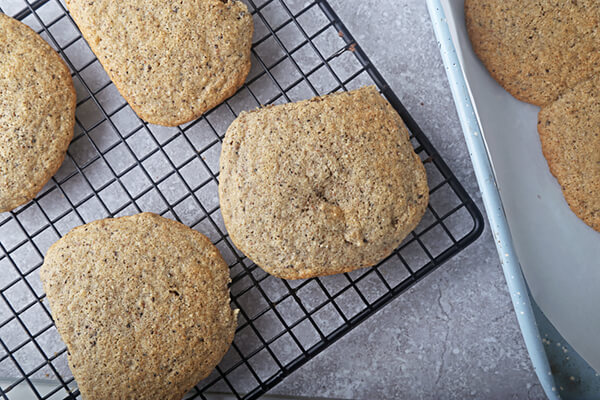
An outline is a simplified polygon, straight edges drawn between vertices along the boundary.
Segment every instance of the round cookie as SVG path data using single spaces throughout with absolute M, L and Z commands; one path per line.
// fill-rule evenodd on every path
M 495 79 L 517 99 L 541 106 L 551 102 L 567 89 L 600 72 L 600 37 L 597 33 L 600 20 L 600 8 L 595 0 L 584 0 L 560 2 L 553 0 L 524 1 L 520 0 L 464 0 L 467 31 L 475 52 Z
M 49 249 L 40 272 L 56 326 L 68 349 L 68 361 L 82 395 L 85 400 L 120 398 L 137 399 L 179 399 L 199 381 L 208 375 L 226 353 L 234 337 L 237 313 L 230 308 L 228 267 L 218 251 L 205 236 L 177 222 L 149 213 L 126 217 L 100 220 L 75 228 Z
M 547 106 L 542 108 L 538 117 L 538 129 L 544 155 L 548 162 L 551 172 L 557 179 L 562 188 L 565 197 L 569 205 L 575 214 L 596 231 L 600 231 L 600 77 L 597 76 L 589 80 L 585 81 L 564 93 L 558 100 Z
M 253 33 L 253 19 L 246 6 L 240 0 L 185 0 L 181 1 L 147 0 L 66 0 L 66 5 L 86 40 L 116 86 L 138 116 L 151 123 L 169 126 L 174 126 L 194 120 L 232 95 L 244 82 L 251 68 L 250 56 Z
M 32 200 L 59 168 L 63 161 L 69 144 L 72 139 L 75 119 L 76 96 L 69 69 L 59 55 L 35 32 L 20 22 L 0 13 L 0 212 L 9 211 Z
M 222 147 L 219 192 L 222 215 L 229 234 L 236 246 L 258 265 L 271 274 L 286 279 L 299 279 L 345 272 L 373 265 L 390 254 L 416 226 L 424 214 L 428 201 L 428 190 L 425 170 L 409 140 L 409 134 L 400 117 L 387 101 L 371 86 L 354 91 L 330 95 L 296 103 L 274 106 L 240 114 L 227 131 Z

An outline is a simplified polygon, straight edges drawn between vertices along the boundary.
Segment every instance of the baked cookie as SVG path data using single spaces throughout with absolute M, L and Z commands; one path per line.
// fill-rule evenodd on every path
M 246 6 L 240 0 L 185 0 L 176 2 L 159 0 L 125 0 L 121 1 L 103 0 L 66 0 L 67 7 L 89 45 L 123 96 L 138 115 L 150 123 L 169 126 L 174 126 L 191 121 L 230 97 L 243 84 L 250 69 L 250 51 L 253 33 L 253 20 Z
M 589 80 L 585 81 L 564 93 L 558 100 L 543 108 L 539 113 L 538 128 L 543 151 L 552 173 L 557 179 L 561 186 L 565 197 L 569 205 L 576 215 L 595 230 L 600 232 L 600 77 L 596 76 Z
M 227 351 L 233 339 L 236 327 L 236 313 L 230 308 L 228 267 L 217 250 L 205 236 L 177 222 L 149 213 L 126 217 L 100 220 L 75 228 L 50 248 L 40 272 L 56 326 L 67 346 L 69 364 L 84 399 L 179 399 L 199 381 L 210 373 Z
M 511 0 L 465 0 L 465 13 L 467 30 L 475 52 L 495 79 L 517 99 L 541 106 L 551 102 L 567 89 L 600 72 L 600 37 L 597 33 L 600 20 L 600 8 L 595 0 L 583 0 L 559 2 L 555 0 L 537 0 L 533 1 Z
M 373 265 L 390 254 L 416 226 L 424 214 L 428 201 L 428 188 L 425 170 L 409 141 L 409 134 L 400 117 L 388 102 L 371 86 L 354 91 L 330 95 L 296 103 L 274 106 L 240 114 L 227 131 L 222 147 L 219 191 L 221 210 L 227 230 L 236 246 L 265 271 L 284 279 L 296 279 L 335 274 Z
M 0 12 L 0 212 L 9 211 L 32 200 L 59 168 L 63 161 L 73 134 L 75 118 L 76 96 L 69 69 L 59 55 L 36 33 L 26 25 Z

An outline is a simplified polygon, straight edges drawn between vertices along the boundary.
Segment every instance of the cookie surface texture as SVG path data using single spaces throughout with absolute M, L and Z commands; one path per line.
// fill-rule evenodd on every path
M 539 114 L 538 127 L 544 155 L 548 162 L 551 172 L 557 179 L 562 188 L 565 197 L 569 205 L 576 215 L 595 230 L 600 232 L 600 77 L 595 77 L 576 86 L 561 96 L 557 101 L 542 109 Z
M 177 222 L 149 213 L 144 213 L 128 217 L 100 220 L 75 228 L 49 249 L 40 273 L 57 329 L 68 348 L 68 362 L 84 399 L 181 399 L 187 391 L 210 373 L 227 351 L 233 339 L 236 326 L 236 313 L 230 308 L 228 267 L 215 247 L 201 234 Z
M 75 119 L 76 96 L 69 69 L 59 55 L 35 32 L 20 22 L 0 13 L 0 212 L 9 211 L 32 200 L 59 168 L 63 161 L 69 144 L 72 139 Z
M 250 50 L 253 32 L 253 20 L 245 5 L 239 0 L 186 0 L 182 1 L 138 0 L 113 1 L 109 0 L 66 0 L 66 4 L 83 35 L 114 83 L 136 113 L 143 119 L 151 123 L 169 126 L 176 126 L 193 120 L 234 94 L 243 83 L 250 70 Z
M 219 190 L 221 209 L 226 227 L 235 245 L 264 270 L 280 278 L 295 279 L 335 274 L 373 265 L 390 254 L 419 222 L 428 204 L 428 190 L 425 170 L 409 140 L 409 134 L 400 117 L 388 102 L 372 86 L 361 89 L 242 113 L 230 126 L 223 141 Z
M 474 51 L 497 81 L 517 99 L 540 106 L 551 103 L 562 93 L 580 82 L 600 73 L 600 35 L 597 34 L 600 20 L 600 8 L 595 0 L 560 1 L 552 0 L 523 1 L 519 0 L 465 0 L 465 13 L 467 29 Z

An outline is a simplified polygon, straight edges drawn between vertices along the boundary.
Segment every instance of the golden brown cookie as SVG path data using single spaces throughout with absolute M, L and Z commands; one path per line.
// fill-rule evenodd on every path
M 554 100 L 565 90 L 594 75 L 600 73 L 600 36 L 598 32 L 600 17 L 600 9 L 596 0 L 570 0 L 566 1 L 548 0 L 465 0 L 465 13 L 467 30 L 475 52 L 495 79 L 509 92 L 519 100 L 542 106 Z
M 177 222 L 149 213 L 127 217 L 99 220 L 74 229 L 50 248 L 40 272 L 56 326 L 68 349 L 68 361 L 84 400 L 105 399 L 179 399 L 199 381 L 210 373 L 227 351 L 233 339 L 236 326 L 236 313 L 230 308 L 228 267 L 218 251 L 205 236 Z
M 542 109 L 539 114 L 538 127 L 543 151 L 553 175 L 558 179 L 568 204 L 578 217 L 595 230 L 600 231 L 600 77 L 595 77 L 578 85 L 565 93 L 556 101 Z
M 123 96 L 138 115 L 149 122 L 162 125 L 174 126 L 191 121 L 230 97 L 243 83 L 250 70 L 250 50 L 253 33 L 253 20 L 245 5 L 240 0 L 185 0 L 181 1 L 139 0 L 112 1 L 108 0 L 65 0 L 73 18 L 93 51 Z
M 219 193 L 224 222 L 235 245 L 264 270 L 278 277 L 294 279 L 335 274 L 373 265 L 391 253 L 420 221 L 428 203 L 428 190 L 425 169 L 409 142 L 409 134 L 400 117 L 388 102 L 371 86 L 354 91 L 330 95 L 296 103 L 274 106 L 240 114 L 227 131 L 222 148 Z
M 32 200 L 59 168 L 63 161 L 69 144 L 72 139 L 75 119 L 76 96 L 69 69 L 59 55 L 38 34 L 22 23 L 5 15 L 0 12 L 0 212 L 9 211 Z

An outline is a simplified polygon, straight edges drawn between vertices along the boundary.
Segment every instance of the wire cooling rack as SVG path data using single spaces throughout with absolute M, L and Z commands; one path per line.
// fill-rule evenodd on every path
M 0 394 L 5 400 L 24 390 L 27 398 L 51 399 L 80 397 L 66 362 L 66 349 L 53 324 L 37 272 L 48 247 L 75 226 L 104 217 L 126 215 L 149 210 L 180 221 L 204 233 L 216 244 L 231 267 L 233 306 L 240 308 L 239 327 L 232 347 L 219 366 L 188 395 L 189 399 L 206 398 L 206 392 L 228 392 L 239 398 L 257 398 L 477 238 L 482 233 L 483 221 L 477 207 L 325 0 L 247 0 L 255 22 L 252 56 L 253 67 L 245 85 L 230 99 L 196 121 L 176 128 L 155 127 L 139 119 L 118 93 L 75 26 L 61 0 L 0 0 L 0 10 L 30 25 L 58 51 L 70 67 L 78 94 L 75 135 L 62 169 L 32 202 L 0 217 L 0 378 Z M 229 242 L 218 207 L 217 189 L 219 148 L 227 127 L 239 112 L 265 104 L 290 102 L 340 90 L 348 90 L 374 83 L 401 115 L 410 130 L 412 143 L 426 165 L 432 200 L 421 223 L 391 256 L 377 267 L 329 277 L 297 281 L 285 281 L 269 276 L 245 257 Z

